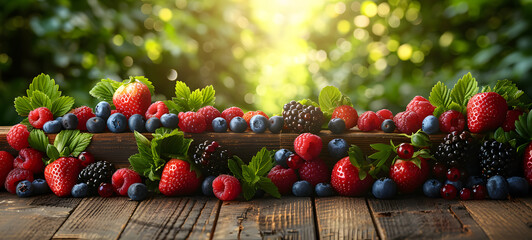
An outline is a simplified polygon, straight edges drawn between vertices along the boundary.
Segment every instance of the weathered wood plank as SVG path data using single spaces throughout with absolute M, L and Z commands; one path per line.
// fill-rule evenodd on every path
M 84 198 L 78 206 L 53 237 L 55 239 L 62 239 L 66 238 L 73 239 L 116 239 L 120 234 L 126 225 L 137 206 L 138 202 L 132 201 L 128 201 L 127 198 L 121 197 L 106 198 L 98 197 L 91 197 L 89 198 Z
M 328 198 L 315 198 L 315 205 L 317 222 L 320 239 L 379 239 L 371 217 L 368 207 L 364 198 L 332 197 Z
M 220 205 L 218 199 L 201 197 L 195 198 L 174 198 L 157 197 L 143 201 L 140 203 L 120 237 L 122 239 L 184 239 L 188 238 L 193 239 L 210 239 L 211 233 L 214 227 L 216 215 Z
M 65 198 L 59 198 L 52 194 L 27 198 L 20 198 L 14 195 L 4 192 L 0 193 L 0 229 L 1 239 L 50 239 L 61 226 L 65 220 L 79 203 L 81 199 Z
M 464 232 L 464 238 L 473 239 L 488 239 L 487 235 L 477 222 L 472 218 L 470 214 L 463 205 L 459 204 L 450 204 L 450 210 L 460 222 L 461 225 Z
M 519 200 L 506 200 L 502 201 L 488 200 L 483 200 L 481 201 L 465 201 L 461 203 L 467 208 L 471 215 L 484 231 L 490 239 L 531 239 L 532 235 L 532 208 L 531 208 Z
M 532 197 L 528 197 L 526 198 L 519 198 L 517 199 L 523 202 L 523 203 L 532 209 Z
M 214 234 L 214 239 L 311 239 L 316 239 L 314 217 L 312 206 L 311 198 L 284 197 L 281 199 L 259 199 L 248 202 L 238 201 L 224 202 L 220 210 L 219 216 Z

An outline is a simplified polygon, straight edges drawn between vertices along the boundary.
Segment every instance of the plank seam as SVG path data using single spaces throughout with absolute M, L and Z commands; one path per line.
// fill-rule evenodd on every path
M 321 239 L 319 228 L 318 220 L 317 215 L 315 200 L 315 199 L 313 196 L 311 199 L 313 219 L 314 221 L 314 227 L 316 239 Z
M 129 223 L 132 217 L 136 211 L 139 205 L 139 202 L 137 201 L 135 201 L 136 203 L 134 210 L 132 211 L 131 212 L 126 223 L 126 224 L 123 225 L 119 233 L 115 239 L 119 239 L 122 234 Z
M 175 216 L 174 219 L 171 218 L 170 220 L 172 220 L 170 225 L 169 226 L 173 228 L 173 225 L 176 223 L 183 212 L 190 199 L 188 198 L 186 198 L 186 201 L 180 210 L 178 214 L 178 215 Z M 170 230 L 167 230 L 163 237 L 163 238 L 167 238 L 167 237 L 170 232 Z M 172 215 L 169 216 L 173 217 L 176 212 L 177 212 L 177 207 L 172 214 Z M 182 200 L 181 198 L 179 203 L 180 205 L 183 201 L 183 198 Z M 167 224 L 171 222 L 169 221 L 168 221 Z M 176 236 L 178 233 L 177 231 Z
M 55 231 L 52 235 L 53 236 L 49 239 L 51 239 L 55 238 L 55 236 L 57 233 L 65 223 L 71 216 L 73 212 L 77 209 L 80 204 L 81 204 L 82 200 L 78 201 L 78 202 L 75 207 L 73 207 L 71 211 L 70 210 L 67 217 L 65 217 L 65 218 L 58 228 Z
M 222 202 L 223 201 L 219 200 L 217 202 L 217 210 L 213 225 L 210 236 L 209 240 L 212 240 L 214 238 L 214 234 L 217 226 L 217 224 L 219 217 L 221 209 Z
M 193 231 L 195 229 L 196 225 L 198 222 L 198 221 L 202 215 L 203 212 L 206 206 L 207 206 L 208 200 L 206 200 L 203 205 L 203 206 L 199 212 L 198 217 L 196 218 L 192 227 L 188 233 L 186 237 L 185 235 L 185 239 L 188 239 L 190 235 Z M 197 204 L 197 201 L 196 202 Z
M 376 230 L 377 237 L 380 239 L 384 239 L 381 232 L 382 231 L 379 227 L 377 223 L 377 221 L 375 217 L 374 212 L 371 206 L 367 197 L 365 199 L 366 205 L 369 211 L 372 221 L 373 224 Z

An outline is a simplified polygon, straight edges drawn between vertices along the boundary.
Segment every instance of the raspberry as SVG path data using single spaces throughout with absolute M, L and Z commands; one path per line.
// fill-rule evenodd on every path
M 16 168 L 9 172 L 6 178 L 5 183 L 4 185 L 6 190 L 10 193 L 15 194 L 16 190 L 16 186 L 20 181 L 27 180 L 31 182 L 34 180 L 32 172 L 24 169 Z
M 456 131 L 461 132 L 464 130 L 466 122 L 464 115 L 461 112 L 453 110 L 449 110 L 441 114 L 439 118 L 440 130 L 441 131 L 445 133 L 450 133 Z
M 17 124 L 12 127 L 9 131 L 7 135 L 7 141 L 11 147 L 18 151 L 29 146 L 28 139 L 30 132 L 28 131 L 26 126 L 22 124 Z
M 4 184 L 4 182 L 6 178 L 9 173 L 13 168 L 13 156 L 9 153 L 5 151 L 0 151 L 0 189 Z
M 299 170 L 301 180 L 305 180 L 309 182 L 313 186 L 319 183 L 326 183 L 330 182 L 330 178 L 331 174 L 326 163 L 320 159 L 316 159 L 312 161 L 306 161 L 303 165 Z
M 346 125 L 346 129 L 348 129 L 352 128 L 357 125 L 358 117 L 359 119 L 358 114 L 356 110 L 352 107 L 347 105 L 343 105 L 338 107 L 334 110 L 332 115 L 332 119 L 336 118 L 340 118 L 344 121 Z
M 363 114 L 362 114 L 358 120 L 358 128 L 362 131 L 366 131 L 364 132 L 380 129 L 382 122 L 380 118 L 375 113 L 371 111 L 368 111 Z
M 43 155 L 41 152 L 31 148 L 24 148 L 26 149 L 22 149 L 19 153 L 19 156 L 16 157 L 14 161 L 14 167 L 17 168 L 25 169 L 30 171 L 33 173 L 42 173 L 44 170 L 44 162 L 42 161 Z
M 294 140 L 294 149 L 296 153 L 304 159 L 308 161 L 312 160 L 318 157 L 321 152 L 322 148 L 322 140 L 319 136 L 309 133 L 305 133 L 300 135 Z
M 227 109 L 226 109 L 221 113 L 221 117 L 222 117 L 227 121 L 225 122 L 230 123 L 233 118 L 236 117 L 242 117 L 244 114 L 242 110 L 240 108 L 236 107 L 231 107 Z
M 292 189 L 292 185 L 297 181 L 298 181 L 298 178 L 294 170 L 290 168 L 287 169 L 282 167 L 281 165 L 277 165 L 271 169 L 267 176 L 274 184 L 278 189 L 279 193 L 284 195 L 290 193 Z
M 251 118 L 257 115 L 261 115 L 265 117 L 267 118 L 265 119 L 269 119 L 268 115 L 262 111 L 258 110 L 259 111 L 249 111 L 247 112 L 242 116 L 247 123 L 249 127 L 250 126 L 250 122 Z
M 88 130 L 87 129 L 86 126 L 86 122 L 91 118 L 97 116 L 92 112 L 94 111 L 90 108 L 86 106 L 82 106 L 74 109 L 70 112 L 73 113 L 78 118 L 78 122 L 77 129 L 84 131 Z
M 201 114 L 194 112 L 184 112 L 186 113 L 181 113 L 178 115 L 179 119 L 179 123 L 178 125 L 180 129 L 184 132 L 191 133 L 200 133 L 204 131 L 205 131 L 206 127 L 205 117 Z
M 377 110 L 376 115 L 381 119 L 381 123 L 382 125 L 382 121 L 386 120 L 387 119 L 393 119 L 393 114 L 390 110 L 386 109 L 382 109 L 378 111 Z
M 207 131 L 213 131 L 212 122 L 214 119 L 221 116 L 221 113 L 217 109 L 212 106 L 206 106 L 201 108 L 196 112 L 202 114 L 205 118 L 207 129 Z
M 213 190 L 214 193 L 217 198 L 223 201 L 230 201 L 236 199 L 240 193 L 242 189 L 240 183 L 236 177 L 229 175 L 219 175 L 219 176 L 215 178 L 212 184 Z
M 136 183 L 142 183 L 142 181 L 140 175 L 136 172 L 130 169 L 125 168 L 121 168 L 116 171 L 112 176 L 112 184 L 117 193 L 123 196 L 127 196 L 129 187 L 133 184 Z
M 422 120 L 429 115 L 432 115 L 435 109 L 435 107 L 426 99 L 420 96 L 415 96 L 407 106 L 406 110 L 415 112 L 419 115 L 418 117 Z
M 146 119 L 151 119 L 149 118 L 155 117 L 160 119 L 163 114 L 169 113 L 169 110 L 165 103 L 161 101 L 157 101 L 150 105 L 145 114 Z M 127 191 L 126 189 L 126 193 L 127 195 Z
M 53 115 L 51 111 L 48 108 L 44 107 L 40 107 L 31 111 L 28 116 L 29 123 L 35 128 L 40 129 L 42 129 L 44 124 L 49 121 L 53 120 Z
M 409 134 L 413 133 L 422 128 L 422 120 L 416 112 L 410 111 L 406 111 L 404 112 L 397 113 L 393 120 L 394 121 L 396 125 L 398 130 L 404 133 Z
M 519 116 L 520 116 L 525 112 L 523 112 L 519 110 L 508 110 L 506 114 L 506 118 L 502 126 L 502 127 L 505 132 L 509 132 L 510 131 L 515 130 L 515 121 L 518 120 Z

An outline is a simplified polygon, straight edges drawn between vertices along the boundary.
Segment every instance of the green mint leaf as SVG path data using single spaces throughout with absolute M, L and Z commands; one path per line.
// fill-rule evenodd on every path
M 41 107 L 45 107 L 49 109 L 53 108 L 52 107 L 52 102 L 48 96 L 44 93 L 38 90 L 36 90 L 33 92 L 33 96 L 31 98 L 31 103 L 32 109 L 35 109 Z
M 198 89 L 197 89 L 191 93 L 188 100 L 188 105 L 190 109 L 187 110 L 189 111 L 195 111 L 199 110 L 202 106 L 203 102 L 203 97 L 201 91 Z
M 242 173 L 244 181 L 250 183 L 254 184 L 259 181 L 259 176 L 256 175 L 254 171 L 250 167 L 246 165 L 242 165 Z
M 451 96 L 451 92 L 444 83 L 440 82 L 438 82 L 432 89 L 429 98 L 430 103 L 435 106 L 438 107 L 446 108 L 451 104 L 452 100 Z
M 276 198 L 281 198 L 281 196 L 276 186 L 269 178 L 265 177 L 260 177 L 260 179 L 258 182 L 258 184 L 259 188 L 263 190 L 263 191 Z
M 48 155 L 49 161 L 46 162 L 46 165 L 54 161 L 59 158 L 60 158 L 60 156 L 59 152 L 55 146 L 51 144 L 47 144 L 46 151 L 45 150 L 47 157 Z
M 51 111 L 55 118 L 56 117 L 63 116 L 71 110 L 75 102 L 74 98 L 69 96 L 62 96 L 53 101 L 52 104 Z
M 59 86 L 57 85 L 56 84 L 54 79 L 51 79 L 49 75 L 44 74 L 40 74 L 34 78 L 32 82 L 27 90 L 27 96 L 32 99 L 35 91 L 39 91 L 49 97 L 50 100 L 53 101 L 61 96 L 61 91 L 59 91 Z
M 213 106 L 215 103 L 215 91 L 212 85 L 209 85 L 202 89 L 201 92 L 203 99 L 202 107 L 205 106 Z
M 129 157 L 129 162 L 131 165 L 134 171 L 145 177 L 149 177 L 150 169 L 151 171 L 150 166 L 151 167 L 149 163 L 151 160 L 139 153 L 140 154 L 135 154 Z
M 320 93 L 318 98 L 320 107 L 323 112 L 327 112 L 332 113 L 336 107 L 340 106 L 342 103 L 346 103 L 347 102 L 351 105 L 350 101 L 348 101 L 348 98 L 344 97 L 342 93 L 341 93 L 339 89 L 333 86 L 328 86 L 324 88 L 323 88 Z
M 33 129 L 30 133 L 28 140 L 30 146 L 35 149 L 42 152 L 46 152 L 47 151 L 47 147 L 49 144 L 49 140 L 48 138 L 42 130 L 38 129 Z
M 320 107 L 320 105 L 314 101 L 309 99 L 304 99 L 297 102 L 301 103 L 302 105 L 309 106 Z
M 75 157 L 78 157 L 80 153 L 84 151 L 88 146 L 91 142 L 91 141 L 93 134 L 87 133 L 82 133 L 78 132 L 71 140 L 70 145 L 69 143 L 70 155 L 71 155 Z
M 150 159 L 152 158 L 151 143 L 145 136 L 140 133 L 136 131 L 135 130 L 134 134 L 136 141 L 138 150 L 140 155 L 142 155 L 142 156 Z
M 228 162 L 228 167 L 229 169 L 237 179 L 242 180 L 243 178 L 242 173 L 242 169 L 241 165 L 238 165 L 237 161 L 233 160 L 234 159 L 229 159 Z
M 243 182 L 242 185 L 242 190 L 243 196 L 247 201 L 252 199 L 256 192 L 256 190 L 254 184 L 251 184 L 247 182 Z
M 20 116 L 28 116 L 29 114 L 33 109 L 30 98 L 29 98 L 25 96 L 21 96 L 23 97 L 19 97 L 15 98 L 14 102 L 15 108 L 17 112 Z
M 146 85 L 148 88 L 152 96 L 154 95 L 155 91 L 155 89 L 151 81 L 149 81 L 146 77 L 142 76 L 134 76 L 136 77 L 130 76 L 130 81 L 133 82 L 135 81 L 140 82 Z
M 473 96 L 478 93 L 479 90 L 478 83 L 475 78 L 472 77 L 471 73 L 469 73 L 465 75 L 460 79 L 458 81 L 455 85 L 451 91 L 451 97 L 453 101 L 454 102 L 462 106 L 466 106 L 469 99 Z
M 101 81 L 96 84 L 89 92 L 90 95 L 96 98 L 101 101 L 105 101 L 109 103 L 111 106 L 115 106 L 113 104 L 113 96 L 115 92 L 122 84 L 121 82 L 118 82 L 111 79 L 101 79 Z
M 255 175 L 260 176 L 264 176 L 270 171 L 273 166 L 273 162 L 271 154 L 269 150 L 268 151 L 266 147 L 263 147 L 252 159 L 249 164 L 249 167 L 254 171 Z
M 362 151 L 359 147 L 355 145 L 351 145 L 348 152 L 351 164 L 359 169 L 361 169 L 363 165 L 365 159 Z

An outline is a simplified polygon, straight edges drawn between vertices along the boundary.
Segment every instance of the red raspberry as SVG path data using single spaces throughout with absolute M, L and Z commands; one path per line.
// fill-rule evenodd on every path
M 362 114 L 358 120 L 358 128 L 362 131 L 366 131 L 364 132 L 370 131 L 377 130 L 375 129 L 380 129 L 382 122 L 380 118 L 375 113 L 371 111 L 368 111 L 363 114 Z
M 41 152 L 31 148 L 24 148 L 26 149 L 22 149 L 19 153 L 19 156 L 16 157 L 14 161 L 14 167 L 17 168 L 25 169 L 30 171 L 33 173 L 42 173 L 44 170 L 44 162 L 42 161 L 43 155 Z
M 10 193 L 15 194 L 16 192 L 16 187 L 19 181 L 27 180 L 31 182 L 34 180 L 33 175 L 29 170 L 17 168 L 15 168 L 9 172 L 6 178 L 5 183 L 4 185 L 6 190 Z
M 205 131 L 206 127 L 205 117 L 201 114 L 194 112 L 184 112 L 186 113 L 181 113 L 178 115 L 179 119 L 179 123 L 178 125 L 180 129 L 184 132 L 191 133 L 200 133 Z
M 303 165 L 299 170 L 299 173 L 301 180 L 305 180 L 314 186 L 319 183 L 326 183 L 330 182 L 331 173 L 328 169 L 327 163 L 320 159 L 316 159 L 312 161 L 306 161 Z
M 35 128 L 40 129 L 42 129 L 44 124 L 49 121 L 53 120 L 53 115 L 51 111 L 48 108 L 44 107 L 40 107 L 31 111 L 28 116 L 29 123 Z
M 139 174 L 133 170 L 125 168 L 121 168 L 116 171 L 112 176 L 112 184 L 114 188 L 117 193 L 123 196 L 127 196 L 128 193 L 127 193 L 130 186 L 135 183 L 143 183 Z
M 274 184 L 278 189 L 279 193 L 284 195 L 290 193 L 291 193 L 292 188 L 292 186 L 297 180 L 298 182 L 298 178 L 294 170 L 290 168 L 286 169 L 281 166 L 282 165 L 277 165 L 271 169 L 267 176 Z
M 508 110 L 506 114 L 506 118 L 502 126 L 502 127 L 505 132 L 509 132 L 510 131 L 515 130 L 515 121 L 518 120 L 519 116 L 520 116 L 525 112 L 518 110 Z
M 338 107 L 333 111 L 333 113 L 331 119 L 338 118 L 343 119 L 346 125 L 346 129 L 350 129 L 357 125 L 358 118 L 358 114 L 356 110 L 352 107 L 347 105 L 343 105 Z
M 78 119 L 78 124 L 77 129 L 84 131 L 86 131 L 87 130 L 86 125 L 86 123 L 90 118 L 95 117 L 95 114 L 94 114 L 92 109 L 86 106 L 82 106 L 74 109 L 70 112 L 73 113 Z
M 28 139 L 30 132 L 28 131 L 26 126 L 22 124 L 18 124 L 11 127 L 11 128 L 8 132 L 7 137 L 7 141 L 11 147 L 18 151 L 22 150 L 21 149 L 29 147 Z
M 289 168 L 296 170 L 302 167 L 305 161 L 305 160 L 298 155 L 296 154 L 292 154 L 288 157 L 287 162 L 287 164 Z
M 13 160 L 14 160 L 13 156 L 9 153 L 5 151 L 0 151 L 0 189 L 2 185 L 3 187 L 6 178 L 9 173 L 13 168 Z
M 461 132 L 464 130 L 466 122 L 464 115 L 461 112 L 453 110 L 449 110 L 441 114 L 439 118 L 440 130 L 445 133 L 449 133 L 455 131 Z
M 241 192 L 242 191 L 240 183 L 236 177 L 229 175 L 222 174 L 215 178 L 212 184 L 213 191 L 216 197 L 221 200 L 224 201 L 228 201 L 235 200 Z
M 407 111 L 403 112 L 397 113 L 393 120 L 395 123 L 398 130 L 402 132 L 407 134 L 411 134 L 415 132 L 420 129 L 421 129 L 423 119 L 421 119 L 417 113 L 412 111 Z
M 309 133 L 305 133 L 300 135 L 294 140 L 294 149 L 296 153 L 304 159 L 308 161 L 312 160 L 318 157 L 321 152 L 322 148 L 322 140 L 319 136 Z
M 429 115 L 432 115 L 435 109 L 435 108 L 428 100 L 423 97 L 419 96 L 415 96 L 407 106 L 406 110 L 415 112 L 420 116 L 418 117 L 422 120 Z
M 206 106 L 201 108 L 196 112 L 202 114 L 205 118 L 207 129 L 207 131 L 213 131 L 212 124 L 212 122 L 215 118 L 220 117 L 221 117 L 221 113 L 217 109 L 212 106 Z
M 393 114 L 390 110 L 386 109 L 382 109 L 378 111 L 377 110 L 376 114 L 381 120 L 381 125 L 383 121 L 387 119 L 393 119 Z
M 252 117 L 257 115 L 261 115 L 269 119 L 268 115 L 262 111 L 258 110 L 259 111 L 249 111 L 247 112 L 242 116 L 247 123 L 249 127 L 250 125 L 250 121 Z
M 169 113 L 169 110 L 165 103 L 161 101 L 157 101 L 150 105 L 145 114 L 146 119 L 148 119 L 152 117 L 155 117 L 160 119 L 163 114 Z
M 221 117 L 223 117 L 226 121 L 228 125 L 234 117 L 243 117 L 244 113 L 243 112 L 240 108 L 236 107 L 231 107 L 227 109 L 226 109 L 221 113 Z

